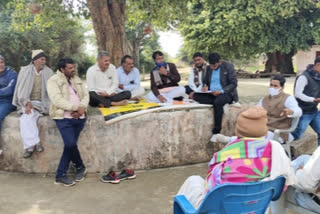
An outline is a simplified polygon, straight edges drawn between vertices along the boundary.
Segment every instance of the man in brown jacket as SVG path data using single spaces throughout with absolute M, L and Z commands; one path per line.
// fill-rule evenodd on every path
M 148 92 L 147 99 L 152 102 L 171 103 L 174 98 L 183 97 L 185 94 L 185 87 L 179 87 L 178 83 L 181 79 L 180 75 L 177 70 L 175 64 L 171 63 L 164 62 L 164 54 L 159 51 L 155 51 L 152 56 L 155 62 L 155 66 L 151 72 L 151 92 Z

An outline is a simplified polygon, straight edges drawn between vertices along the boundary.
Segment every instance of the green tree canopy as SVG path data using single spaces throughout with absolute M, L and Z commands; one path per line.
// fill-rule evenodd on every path
M 294 53 L 298 50 L 308 49 L 311 44 L 319 43 L 319 32 L 320 28 L 319 15 L 320 14 L 319 3 L 313 0 L 195 0 L 188 4 L 189 10 L 187 20 L 179 25 L 189 51 L 202 51 L 206 53 L 214 51 L 220 53 L 225 58 L 245 58 L 257 55 L 263 53 L 267 53 L 269 60 L 273 57 L 277 57 L 274 65 L 278 71 L 286 68 L 277 65 L 281 64 L 280 59 L 288 56 L 290 60 Z M 284 71 L 289 73 L 292 71 Z
M 82 46 L 85 43 L 84 38 L 84 34 L 85 30 L 78 18 L 72 18 L 64 9 L 60 4 L 53 4 L 50 6 L 54 6 L 56 15 L 54 21 L 50 18 L 54 13 L 51 11 L 48 16 L 45 16 L 47 10 L 51 9 L 46 7 L 41 8 L 45 13 L 33 14 L 32 15 L 30 5 L 26 1 L 20 0 L 7 1 L 8 4 L 4 4 L 0 5 L 0 42 L 5 45 L 0 45 L 0 52 L 6 59 L 6 63 L 19 70 L 21 66 L 30 63 L 31 59 L 31 50 L 36 49 L 43 49 L 49 57 L 49 65 L 54 69 L 58 59 L 65 56 L 69 56 L 75 58 L 79 63 L 79 73 L 86 69 L 86 62 L 90 59 L 83 53 Z M 22 12 L 23 17 L 20 16 Z

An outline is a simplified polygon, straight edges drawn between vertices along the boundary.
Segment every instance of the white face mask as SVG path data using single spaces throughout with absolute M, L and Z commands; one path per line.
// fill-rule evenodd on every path
M 275 96 L 279 94 L 280 93 L 280 89 L 281 88 L 277 89 L 270 87 L 269 89 L 269 93 L 271 96 Z

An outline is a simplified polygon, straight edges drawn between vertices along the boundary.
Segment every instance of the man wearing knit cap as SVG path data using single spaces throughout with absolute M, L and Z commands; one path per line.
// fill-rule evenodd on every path
M 37 125 L 37 121 L 41 115 L 49 113 L 49 107 L 50 103 L 47 91 L 47 82 L 49 78 L 53 75 L 53 71 L 48 67 L 46 65 L 46 56 L 42 50 L 32 50 L 32 62 L 28 65 L 21 68 L 18 78 L 12 103 L 18 108 L 18 112 L 21 114 L 20 121 L 20 131 L 23 142 L 23 146 L 25 150 L 23 157 L 26 158 L 30 158 L 35 150 L 38 154 L 44 150 L 40 143 L 39 132 Z
M 267 124 L 267 111 L 261 107 L 255 106 L 243 112 L 238 117 L 235 131 L 238 138 L 227 144 L 225 148 L 215 153 L 209 164 L 209 168 L 207 176 L 205 180 L 199 176 L 192 176 L 187 179 L 181 187 L 177 195 L 184 195 L 196 210 L 200 206 L 207 193 L 212 189 L 222 184 L 229 183 L 238 183 L 257 182 L 261 180 L 272 180 L 282 175 L 286 178 L 286 185 L 294 185 L 296 181 L 291 163 L 282 146 L 276 141 L 269 140 L 264 137 L 267 133 L 268 129 Z

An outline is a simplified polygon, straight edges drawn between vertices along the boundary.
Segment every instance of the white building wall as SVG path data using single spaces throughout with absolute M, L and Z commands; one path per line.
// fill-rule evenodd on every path
M 313 64 L 316 57 L 316 52 L 319 51 L 320 51 L 320 45 L 313 45 L 309 51 L 298 51 L 296 55 L 297 75 L 298 74 L 302 72 L 306 69 L 307 65 L 312 64 Z

